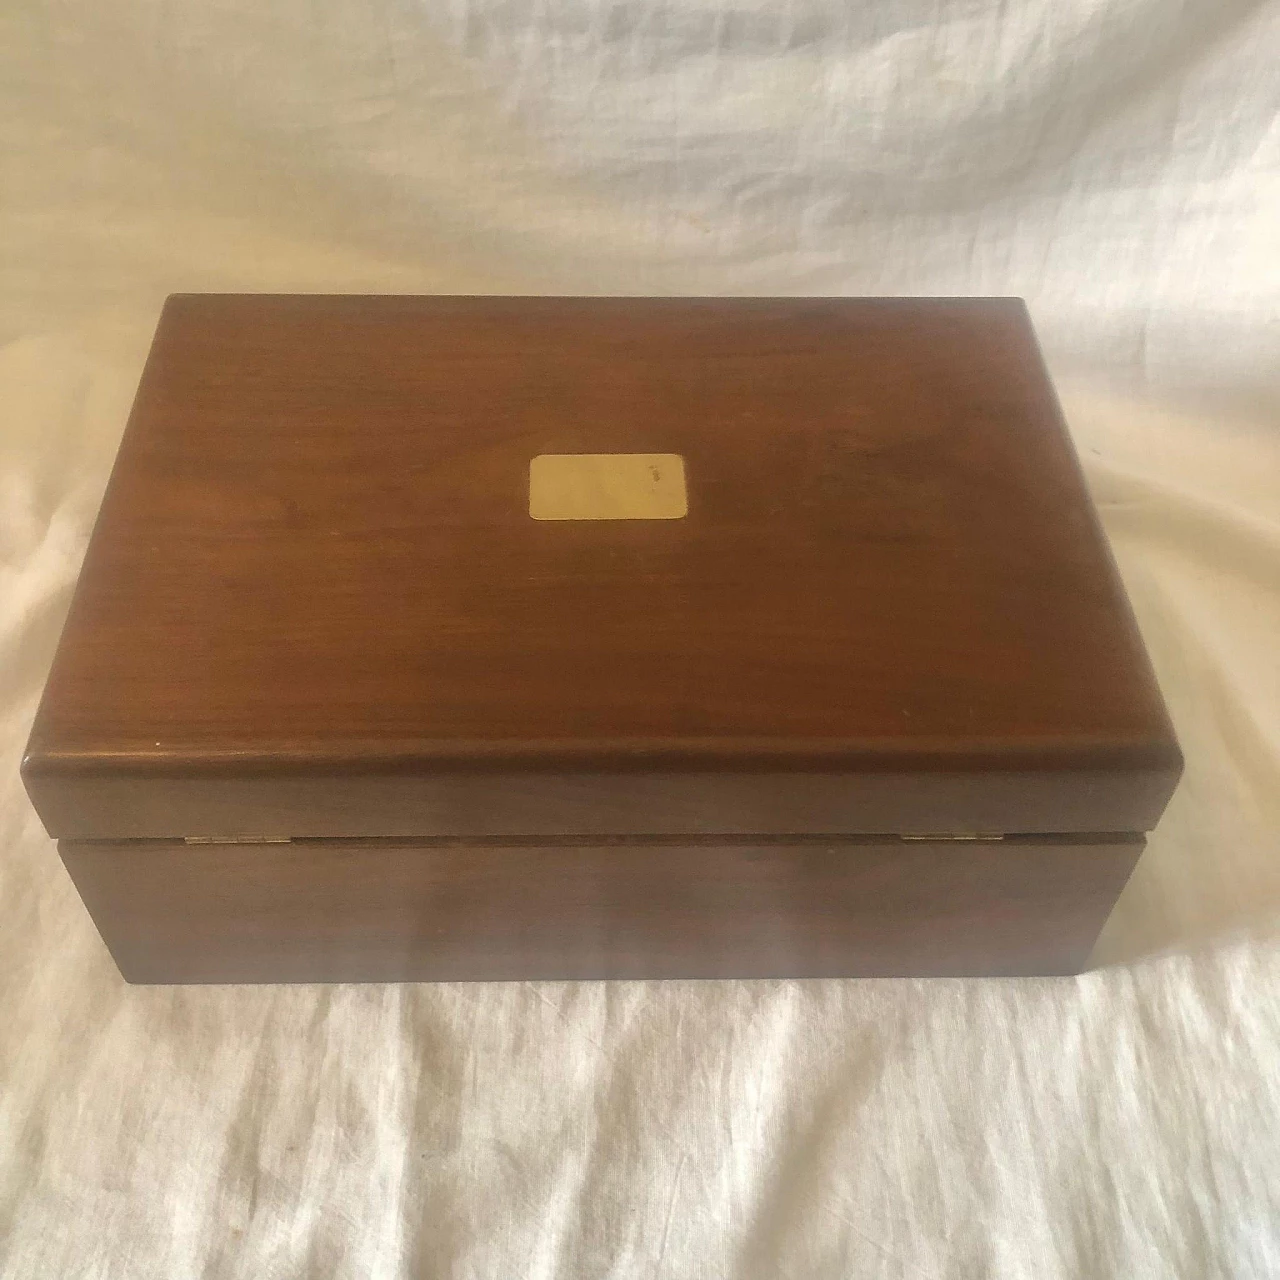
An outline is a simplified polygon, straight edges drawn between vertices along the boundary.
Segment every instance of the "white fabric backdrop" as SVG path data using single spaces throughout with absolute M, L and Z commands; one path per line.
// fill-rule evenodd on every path
M 1280 5 L 1266 0 L 563 0 L 273 0 L 13 0 L 0 15 L 0 1275 L 15 1276 L 1273 1277 L 1280 1271 Z M 167 291 L 200 289 L 563 292 L 1020 293 L 1029 299 L 1189 758 L 1186 779 L 1102 937 L 1096 971 L 1076 981 L 760 983 L 153 989 L 123 986 L 19 787 L 16 764 L 160 302 Z

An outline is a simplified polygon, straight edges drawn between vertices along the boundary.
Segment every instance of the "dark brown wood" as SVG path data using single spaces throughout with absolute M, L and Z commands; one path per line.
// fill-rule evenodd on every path
M 1025 312 L 1017 301 L 174 297 L 166 306 L 33 732 L 23 773 L 52 835 L 97 838 L 194 835 L 366 836 L 686 832 L 1143 830 L 1154 823 L 1178 776 L 1178 749 L 1059 416 Z M 686 460 L 689 515 L 664 521 L 540 522 L 529 519 L 525 487 L 531 457 L 556 452 L 671 452 Z
M 85 775 L 29 778 L 28 787 L 42 809 L 56 807 L 58 830 L 70 838 L 94 838 L 104 831 L 158 838 L 195 834 L 282 837 L 319 830 L 332 837 L 360 837 L 367 825 L 379 836 L 498 835 L 552 836 L 629 833 L 993 833 L 1041 830 L 1067 832 L 1153 827 L 1168 797 L 1168 772 L 1140 768 L 1121 756 L 1110 761 L 1099 751 L 1093 770 L 1069 770 L 1019 758 L 980 773 L 934 770 L 843 773 L 722 771 L 547 772 L 530 769 L 520 773 L 381 771 L 352 766 L 346 771 L 286 771 L 282 766 L 252 776 L 238 767 L 138 771 L 125 778 Z
M 881 840 L 586 842 L 547 846 L 519 843 L 301 841 L 287 844 L 209 845 L 135 841 L 114 845 L 61 842 L 63 860 L 124 976 L 133 982 L 400 981 L 406 980 L 1054 974 L 1078 972 L 1144 844 L 1139 835 L 948 842 Z

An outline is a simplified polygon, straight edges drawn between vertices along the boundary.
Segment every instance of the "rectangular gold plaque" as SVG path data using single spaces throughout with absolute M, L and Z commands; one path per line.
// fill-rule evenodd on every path
M 680 455 L 665 453 L 633 454 L 543 454 L 531 459 L 529 475 L 529 515 L 536 520 L 664 520 L 684 518 L 688 510 L 684 461 Z

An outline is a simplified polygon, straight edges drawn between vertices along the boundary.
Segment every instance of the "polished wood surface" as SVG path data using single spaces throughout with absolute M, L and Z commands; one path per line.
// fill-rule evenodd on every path
M 58 830 L 66 837 L 93 839 L 105 831 L 156 839 L 195 834 L 283 837 L 303 830 L 338 837 L 422 835 L 533 836 L 646 833 L 892 833 L 903 834 L 1055 832 L 1152 828 L 1164 807 L 1171 783 L 1166 772 L 1136 769 L 1130 760 L 1099 758 L 1093 770 L 1067 769 L 1053 761 L 1016 759 L 1004 770 L 989 762 L 980 775 L 953 770 L 951 760 L 932 770 L 841 773 L 722 771 L 563 772 L 529 769 L 519 773 L 395 771 L 353 764 L 343 771 L 287 770 L 281 765 L 250 776 L 238 762 L 219 762 L 193 773 L 189 765 L 138 770 L 123 778 L 94 776 L 91 766 L 74 779 L 28 779 L 28 788 L 57 814 Z
M 1078 972 L 1144 844 L 1139 836 L 934 842 L 889 840 L 727 841 L 521 843 L 300 841 L 286 844 L 196 845 L 141 841 L 107 844 L 60 843 L 63 859 L 125 978 L 137 982 L 263 982 L 515 979 L 1053 974 Z
M 685 831 L 1036 831 L 1146 829 L 1157 819 L 1179 773 L 1178 750 L 1020 303 L 1012 301 L 184 297 L 167 303 L 30 741 L 24 774 L 44 823 L 55 836 L 534 834 Z M 679 453 L 686 467 L 688 515 L 659 521 L 538 521 L 528 515 L 528 464 L 541 453 Z

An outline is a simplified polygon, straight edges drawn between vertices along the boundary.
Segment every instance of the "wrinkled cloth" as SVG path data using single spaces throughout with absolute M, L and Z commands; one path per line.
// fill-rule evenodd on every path
M 1262 0 L 563 1 L 65 0 L 8 5 L 0 16 L 0 1268 L 3 1277 L 1273 1277 L 1280 1272 L 1280 5 Z M 1185 778 L 1100 939 L 1092 972 L 1071 980 L 758 982 L 130 988 L 119 977 L 19 784 L 18 762 L 162 297 L 187 291 L 1017 294 L 1027 297 L 1188 759 Z

